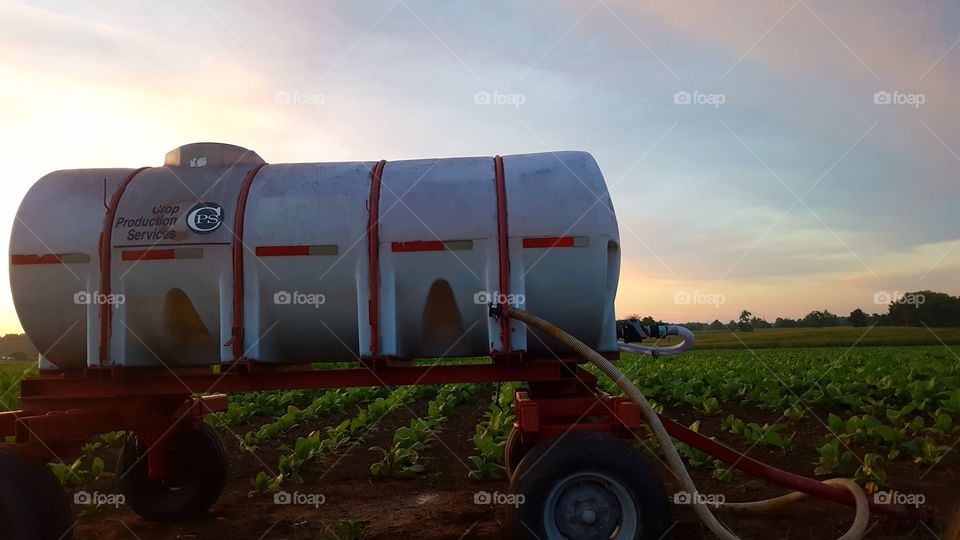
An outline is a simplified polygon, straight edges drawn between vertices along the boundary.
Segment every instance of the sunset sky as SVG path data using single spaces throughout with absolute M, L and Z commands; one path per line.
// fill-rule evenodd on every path
M 801 316 L 813 309 L 885 311 L 873 298 L 879 292 L 933 289 L 960 295 L 960 5 L 955 2 L 852 1 L 580 2 L 438 2 L 411 0 L 348 2 L 235 2 L 204 0 L 149 2 L 0 2 L 0 144 L 4 173 L 0 213 L 0 245 L 5 253 L 17 205 L 32 183 L 48 172 L 62 168 L 159 166 L 166 151 L 195 141 L 220 141 L 253 149 L 269 162 L 401 159 L 572 150 L 591 151 L 605 175 L 619 219 L 623 256 L 617 313 L 649 315 L 675 322 L 734 318 L 744 307 L 763 317 Z M 6 284 L 0 288 L 0 333 L 21 332 Z M 695 303 L 709 296 L 723 303 Z M 475 102 L 488 94 L 493 104 Z

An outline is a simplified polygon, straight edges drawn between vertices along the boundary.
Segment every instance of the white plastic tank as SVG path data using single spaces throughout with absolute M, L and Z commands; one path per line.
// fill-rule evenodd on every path
M 600 351 L 616 351 L 614 303 L 619 272 L 619 236 L 614 212 L 601 172 L 589 153 L 573 152 L 516 155 L 502 157 L 503 204 L 498 203 L 495 159 L 482 157 L 381 162 L 266 164 L 255 152 L 219 143 L 196 143 L 168 152 L 163 166 L 143 169 L 90 169 L 58 171 L 41 178 L 30 190 L 19 207 L 10 242 L 10 274 L 14 302 L 22 325 L 45 359 L 61 370 L 100 365 L 143 366 L 211 365 L 241 357 L 267 363 L 337 362 L 372 356 L 405 358 L 483 356 L 503 350 L 501 324 L 488 317 L 488 301 L 500 295 L 501 260 L 509 260 L 508 301 L 552 321 Z M 510 349 L 541 356 L 565 353 L 557 343 L 514 322 L 510 329 Z M 502 255 L 498 234 L 505 223 L 508 241 Z M 241 208 L 242 231 L 236 229 Z

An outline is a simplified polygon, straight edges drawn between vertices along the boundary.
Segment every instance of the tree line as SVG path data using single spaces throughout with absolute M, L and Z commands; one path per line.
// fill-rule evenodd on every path
M 888 300 L 886 313 L 869 313 L 858 307 L 845 316 L 835 314 L 826 309 L 812 311 L 803 317 L 796 319 L 778 317 L 772 322 L 755 315 L 750 310 L 742 310 L 737 320 L 731 320 L 725 323 L 717 319 L 710 323 L 700 322 L 688 322 L 683 325 L 692 330 L 716 330 L 747 331 L 766 328 L 817 328 L 843 326 L 863 327 L 870 326 L 909 326 L 954 327 L 960 326 L 960 296 L 954 297 L 946 293 L 931 291 L 918 291 L 902 294 L 878 293 L 875 299 Z M 627 318 L 640 320 L 644 324 L 665 324 L 651 317 L 632 316 Z

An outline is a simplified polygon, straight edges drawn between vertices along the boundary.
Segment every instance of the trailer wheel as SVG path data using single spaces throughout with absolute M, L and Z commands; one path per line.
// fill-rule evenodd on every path
M 3 538 L 14 540 L 72 540 L 74 520 L 70 502 L 59 482 L 50 470 L 8 449 L 0 449 L 0 528 L 3 532 Z
M 544 538 L 642 540 L 662 538 L 670 528 L 668 498 L 660 479 L 646 466 L 637 450 L 626 442 L 603 433 L 581 431 L 569 433 L 536 445 L 520 463 L 511 480 L 510 493 L 515 496 L 508 507 L 508 525 L 514 538 Z
M 169 478 L 149 479 L 146 455 L 146 449 L 137 437 L 131 436 L 121 450 L 118 468 L 120 489 L 126 498 L 126 502 L 134 512 L 149 520 L 168 521 L 186 520 L 200 516 L 218 499 L 225 485 L 228 471 L 228 462 L 225 447 L 218 433 L 208 425 L 202 423 L 200 428 L 182 432 L 169 446 L 170 473 Z
M 518 465 L 523 458 L 531 449 L 532 445 L 522 443 L 520 439 L 520 431 L 516 428 L 512 428 L 509 434 L 505 445 L 504 454 L 504 464 L 508 478 L 512 478 L 515 471 Z

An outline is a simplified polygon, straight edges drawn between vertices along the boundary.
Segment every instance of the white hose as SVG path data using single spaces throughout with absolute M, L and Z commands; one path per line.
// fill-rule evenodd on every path
M 646 354 L 654 357 L 667 356 L 676 356 L 685 352 L 695 345 L 695 338 L 693 333 L 688 329 L 682 326 L 670 325 L 666 325 L 666 335 L 676 335 L 682 338 L 681 343 L 675 345 L 662 347 L 646 346 L 630 343 L 618 343 L 618 350 L 639 354 Z
M 723 540 L 740 540 L 721 524 L 702 500 L 672 440 L 655 411 L 637 387 L 607 359 L 565 331 L 531 313 L 509 306 L 509 316 L 547 333 L 561 341 L 580 355 L 593 363 L 622 389 L 629 398 L 639 405 L 647 423 L 653 432 L 666 457 L 669 466 L 680 482 L 683 489 L 691 494 L 692 506 L 694 511 L 706 527 Z M 850 528 L 839 540 L 858 540 L 865 534 L 869 518 L 869 506 L 865 493 L 856 483 L 848 479 L 832 479 L 825 482 L 847 488 L 853 495 L 856 502 L 856 513 L 854 521 Z M 718 509 L 732 511 L 752 511 L 773 509 L 807 496 L 801 492 L 795 492 L 783 496 L 761 501 L 742 503 L 726 503 L 719 505 Z M 679 347 L 688 342 L 687 335 L 679 334 L 684 336 L 684 342 L 672 347 Z M 683 328 L 690 336 L 689 344 L 693 344 L 692 333 Z M 652 352 L 639 351 L 648 354 Z

